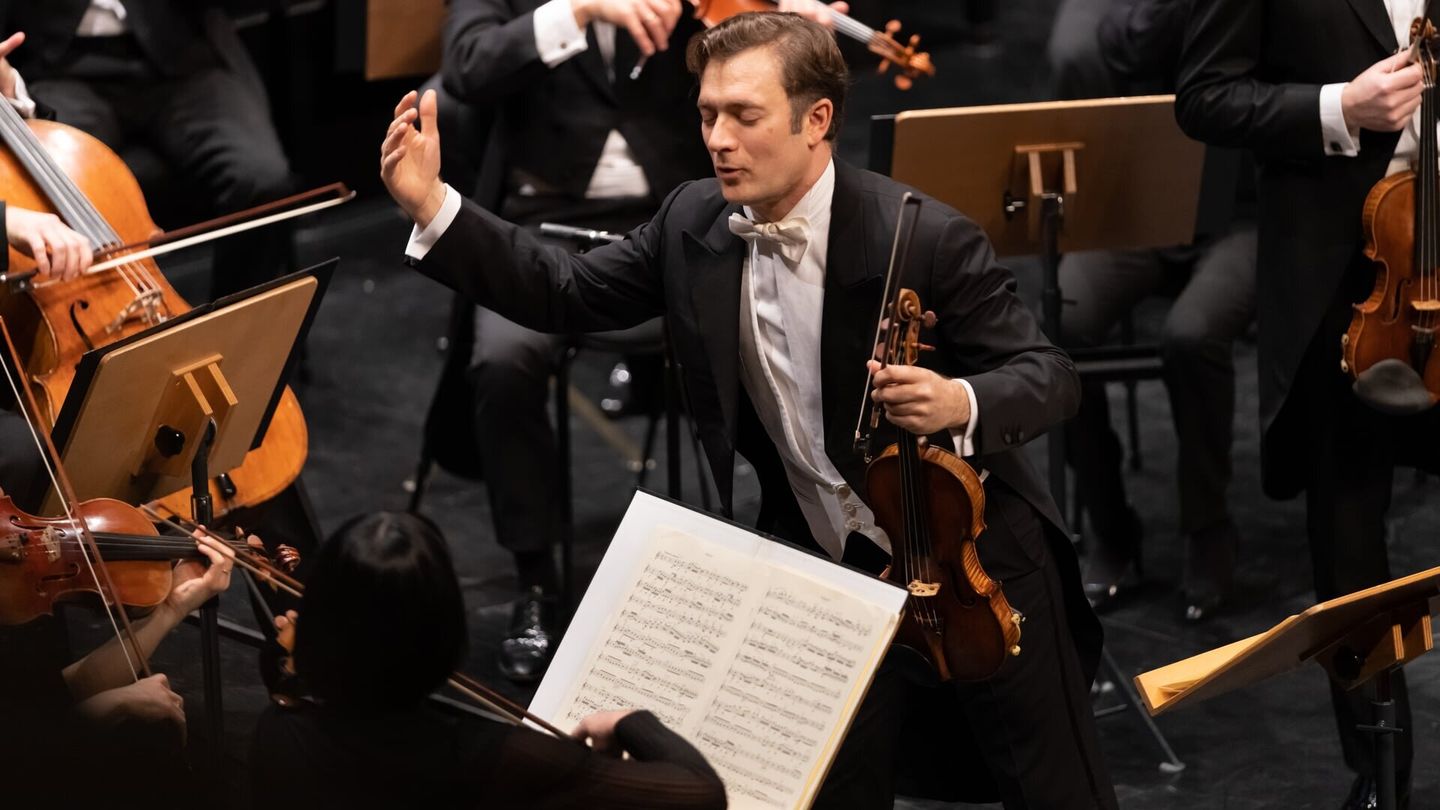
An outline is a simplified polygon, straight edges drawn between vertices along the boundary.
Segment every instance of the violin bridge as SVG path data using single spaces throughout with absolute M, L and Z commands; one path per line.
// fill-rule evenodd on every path
M 908 584 L 907 589 L 911 596 L 920 597 L 933 597 L 937 595 L 940 589 L 940 583 L 928 583 L 917 580 L 913 580 Z
M 1426 313 L 1431 313 L 1440 311 L 1440 300 L 1432 299 L 1424 300 L 1413 300 L 1409 303 L 1413 309 L 1419 312 Z

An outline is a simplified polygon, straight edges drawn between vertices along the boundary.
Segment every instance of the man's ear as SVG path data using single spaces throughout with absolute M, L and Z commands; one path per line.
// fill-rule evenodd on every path
M 807 145 L 813 148 L 823 141 L 829 131 L 834 115 L 834 106 L 832 100 L 823 97 L 813 104 L 807 114 L 805 124 L 807 141 Z

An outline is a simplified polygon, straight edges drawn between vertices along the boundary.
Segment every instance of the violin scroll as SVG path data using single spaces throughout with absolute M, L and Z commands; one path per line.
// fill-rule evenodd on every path
M 936 71 L 928 53 L 918 51 L 920 36 L 911 34 L 906 45 L 901 45 L 896 37 L 901 26 L 899 20 L 891 20 L 886 24 L 884 32 L 876 32 L 867 45 L 870 51 L 880 56 L 881 60 L 876 73 L 885 74 L 893 63 L 898 70 L 894 78 L 895 86 L 902 91 L 911 89 L 915 79 L 921 75 L 934 76 Z

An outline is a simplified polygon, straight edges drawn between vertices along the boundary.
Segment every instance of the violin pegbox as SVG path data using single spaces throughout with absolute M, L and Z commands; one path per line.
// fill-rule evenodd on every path
M 876 34 L 875 39 L 871 44 L 871 50 L 882 58 L 876 73 L 885 74 L 893 63 L 898 70 L 894 78 L 895 86 L 901 90 L 909 90 L 913 85 L 914 81 L 921 73 L 932 77 L 935 73 L 935 68 L 928 53 L 918 50 L 920 39 L 919 35 L 911 35 L 905 45 L 901 45 L 897 37 L 902 23 L 893 19 L 886 23 L 884 34 Z

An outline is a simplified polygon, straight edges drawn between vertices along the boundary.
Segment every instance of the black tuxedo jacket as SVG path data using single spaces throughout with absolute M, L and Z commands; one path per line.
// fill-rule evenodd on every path
M 206 14 L 219 6 L 212 0 L 124 0 L 127 17 L 125 21 L 147 58 L 163 76 L 180 76 L 217 63 L 207 37 Z M 0 32 L 25 31 L 27 42 L 13 54 L 11 60 L 27 80 L 48 78 L 56 75 L 73 40 L 80 21 L 89 5 L 89 0 L 0 0 Z
M 1265 489 L 1274 496 L 1293 496 L 1303 484 L 1303 456 L 1294 446 L 1305 437 L 1284 406 L 1303 357 L 1337 298 L 1357 281 L 1346 274 L 1370 272 L 1361 262 L 1363 203 L 1372 186 L 1384 176 L 1400 134 L 1362 131 L 1358 157 L 1326 156 L 1318 101 L 1322 85 L 1349 81 L 1399 47 L 1383 0 L 1195 0 L 1183 53 L 1176 107 L 1179 124 L 1189 135 L 1210 144 L 1247 148 L 1257 156 L 1259 199 L 1258 314 L 1263 463 Z M 1336 367 L 1340 359 L 1339 334 L 1320 336 L 1333 342 Z M 1440 3 L 1430 3 L 1429 16 L 1440 23 Z
M 673 33 L 667 50 L 649 58 L 638 80 L 628 78 L 639 53 L 627 31 L 617 30 L 615 39 L 614 80 L 610 80 L 591 29 L 588 49 L 551 69 L 541 61 L 535 45 L 533 14 L 544 0 L 451 0 L 443 36 L 444 55 L 442 73 L 445 89 L 460 100 L 496 108 L 498 118 L 481 185 L 493 193 L 499 188 L 505 170 L 520 168 L 570 197 L 583 197 L 610 131 L 619 129 L 643 169 L 657 201 L 684 181 L 708 175 L 712 169 L 701 139 L 694 80 L 684 66 L 685 45 L 701 25 L 685 13 Z
M 655 217 L 618 243 L 575 256 L 549 246 L 469 202 L 419 265 L 420 271 L 523 325 L 548 333 L 622 329 L 663 314 L 668 319 L 675 362 L 726 513 L 732 505 L 734 460 L 738 451 L 755 466 L 762 486 L 762 531 L 799 513 L 775 448 L 759 428 L 739 375 L 739 300 L 745 243 L 728 230 L 727 219 L 741 207 L 726 202 L 715 179 L 685 183 L 665 200 Z M 927 259 L 914 261 L 902 279 L 939 318 L 924 364 L 949 377 L 965 377 L 974 389 L 980 413 L 976 434 L 977 462 L 1042 514 L 1050 530 L 1025 552 L 1037 566 L 1056 560 L 1082 657 L 1090 665 L 1099 649 L 1100 629 L 1080 591 L 1075 556 L 1051 496 L 1018 448 L 1071 416 L 1078 406 L 1078 379 L 1069 358 L 1046 339 L 1031 313 L 1017 300 L 1013 276 L 998 265 L 982 229 L 952 209 L 927 197 L 910 255 Z M 822 327 L 822 399 L 827 453 L 855 491 L 865 494 L 864 461 L 851 447 L 866 382 L 865 361 L 870 355 L 900 199 L 908 187 L 837 162 L 828 249 Z M 817 549 L 807 530 L 798 538 L 791 519 L 789 537 Z

